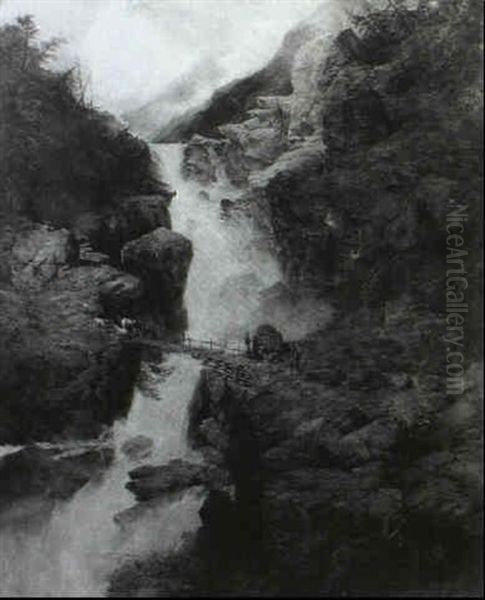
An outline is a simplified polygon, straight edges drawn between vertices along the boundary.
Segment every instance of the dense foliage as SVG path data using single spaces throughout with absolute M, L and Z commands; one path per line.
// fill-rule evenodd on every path
M 158 184 L 152 174 L 152 163 L 147 145 L 133 136 L 109 115 L 96 110 L 85 101 L 81 82 L 76 68 L 61 73 L 50 70 L 46 67 L 56 51 L 59 41 L 38 42 L 37 29 L 31 17 L 19 17 L 15 23 L 0 27 L 0 213 L 25 212 L 35 219 L 68 222 L 81 210 L 109 203 L 120 196 L 135 192 L 150 193 L 156 191 Z

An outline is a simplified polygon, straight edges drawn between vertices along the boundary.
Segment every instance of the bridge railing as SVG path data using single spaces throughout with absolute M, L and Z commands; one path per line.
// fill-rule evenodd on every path
M 237 355 L 245 354 L 246 349 L 241 342 L 230 342 L 210 339 L 206 340 L 201 340 L 187 336 L 183 339 L 182 344 L 185 349 L 199 349 L 213 351 L 223 351 L 221 352 Z

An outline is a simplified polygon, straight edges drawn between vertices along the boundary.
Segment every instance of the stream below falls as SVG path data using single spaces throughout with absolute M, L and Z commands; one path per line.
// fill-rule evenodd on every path
M 139 557 L 153 550 L 162 551 L 174 548 L 181 540 L 184 532 L 193 530 L 199 523 L 198 513 L 203 497 L 198 489 L 189 490 L 169 502 L 161 503 L 138 519 L 131 531 L 122 530 L 114 521 L 114 516 L 134 504 L 133 496 L 125 488 L 129 471 L 139 464 L 120 450 L 125 442 L 141 434 L 154 441 L 153 454 L 141 463 L 163 464 L 174 458 L 198 459 L 189 449 L 186 442 L 187 408 L 199 376 L 200 362 L 186 355 L 171 353 L 163 364 L 164 375 L 147 391 L 146 386 L 135 388 L 132 406 L 126 419 L 117 421 L 112 428 L 112 442 L 115 454 L 114 459 L 102 475 L 93 478 L 68 500 L 56 502 L 46 517 L 36 522 L 31 519 L 20 520 L 9 514 L 0 515 L 0 596 L 101 597 L 105 595 L 110 574 L 126 558 L 135 556 Z
M 164 464 L 176 458 L 200 459 L 187 447 L 187 410 L 202 368 L 200 362 L 186 355 L 170 354 L 152 377 L 151 386 L 135 385 L 132 404 L 127 418 L 116 421 L 107 436 L 115 457 L 101 473 L 94 476 L 69 499 L 52 501 L 46 509 L 27 498 L 25 507 L 21 501 L 0 513 L 0 596 L 101 597 L 106 594 L 110 575 L 124 559 L 141 556 L 152 551 L 168 551 L 182 541 L 184 532 L 193 531 L 199 524 L 198 512 L 205 494 L 199 489 L 195 488 L 161 502 L 138 518 L 134 527 L 127 530 L 116 524 L 114 517 L 135 504 L 133 496 L 125 489 L 129 471 L 140 464 Z M 275 261 L 252 246 L 250 223 L 244 222 L 230 226 L 220 219 L 220 200 L 232 193 L 231 186 L 220 177 L 218 183 L 204 188 L 184 180 L 181 174 L 183 145 L 152 145 L 162 177 L 177 193 L 170 208 L 173 229 L 193 240 L 194 254 L 185 295 L 189 319 L 189 334 L 193 337 L 241 339 L 257 301 L 257 291 L 276 282 L 281 275 Z M 140 434 L 153 440 L 153 452 L 147 459 L 133 460 L 122 451 L 123 444 Z M 44 444 L 60 454 L 73 451 L 83 452 L 87 445 L 92 448 L 96 441 L 73 440 L 64 444 Z M 0 461 L 10 454 L 22 451 L 20 447 L 0 447 Z M 236 295 L 225 297 L 226 290 L 236 288 Z M 248 285 L 231 285 L 242 278 Z M 142 371 L 150 368 L 145 364 Z

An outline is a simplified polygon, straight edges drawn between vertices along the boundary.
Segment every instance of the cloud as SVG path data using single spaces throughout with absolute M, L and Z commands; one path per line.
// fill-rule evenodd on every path
M 68 40 L 58 59 L 58 66 L 64 67 L 78 61 L 87 80 L 95 104 L 119 114 L 147 102 L 201 65 L 210 63 L 218 74 L 215 85 L 243 75 L 262 66 L 277 49 L 285 32 L 317 7 L 320 0 L 4 0 L 0 5 L 0 21 L 5 22 L 20 14 L 33 13 L 39 26 L 42 37 L 61 36 Z

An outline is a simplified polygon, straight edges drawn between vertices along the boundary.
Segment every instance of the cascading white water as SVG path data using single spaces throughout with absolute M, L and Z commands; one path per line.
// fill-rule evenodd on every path
M 246 330 L 254 326 L 253 317 L 258 305 L 258 293 L 281 279 L 281 273 L 276 260 L 267 252 L 260 250 L 254 242 L 254 230 L 248 219 L 240 219 L 236 222 L 222 220 L 220 214 L 220 201 L 224 198 L 234 198 L 238 193 L 224 177 L 222 173 L 217 173 L 217 182 L 205 186 L 183 178 L 181 169 L 184 148 L 182 144 L 158 144 L 151 147 L 159 159 L 162 177 L 176 192 L 170 208 L 173 229 L 189 238 L 193 242 L 194 256 L 189 273 L 185 297 L 189 318 L 189 333 L 193 338 L 204 339 L 213 338 L 231 340 L 242 339 Z
M 181 541 L 183 532 L 195 529 L 199 521 L 198 512 L 202 499 L 196 490 L 190 490 L 175 499 L 168 499 L 145 511 L 131 529 L 122 531 L 114 521 L 114 516 L 133 505 L 133 498 L 125 488 L 129 470 L 136 466 L 121 450 L 123 443 L 141 434 L 154 440 L 153 455 L 142 463 L 160 464 L 188 455 L 185 420 L 188 405 L 199 377 L 200 363 L 184 355 L 171 354 L 164 365 L 170 372 L 167 378 L 158 375 L 150 388 L 136 386 L 133 402 L 127 419 L 116 422 L 111 431 L 116 458 L 100 477 L 94 477 L 69 500 L 56 502 L 47 515 L 35 520 L 18 518 L 19 511 L 0 514 L 0 596 L 68 596 L 75 597 L 101 596 L 106 592 L 109 576 L 125 556 L 140 556 L 151 550 L 164 551 Z M 159 159 L 163 179 L 178 192 L 170 207 L 173 228 L 193 241 L 194 257 L 189 274 L 185 298 L 188 311 L 190 336 L 200 339 L 241 339 L 247 329 L 254 325 L 252 318 L 259 301 L 258 292 L 282 279 L 275 259 L 254 245 L 252 225 L 245 219 L 235 222 L 223 222 L 220 217 L 219 203 L 222 198 L 235 196 L 236 192 L 219 174 L 217 183 L 204 188 L 205 196 L 200 196 L 201 186 L 184 180 L 181 174 L 183 146 L 173 144 L 152 146 Z M 0 448 L 0 457 L 17 450 L 11 447 Z
M 250 219 L 241 215 L 235 218 L 221 219 L 220 200 L 227 199 L 237 202 L 241 192 L 228 183 L 222 168 L 217 171 L 217 181 L 206 185 L 183 178 L 182 171 L 184 146 L 180 144 L 153 144 L 152 150 L 159 160 L 162 179 L 176 191 L 170 207 L 173 229 L 189 238 L 193 242 L 194 256 L 189 273 L 185 297 L 189 318 L 189 333 L 191 337 L 202 340 L 213 339 L 240 343 L 248 332 L 253 332 L 262 323 L 270 323 L 280 330 L 286 340 L 299 339 L 327 323 L 333 314 L 330 307 L 317 298 L 313 298 L 306 294 L 297 299 L 273 298 L 269 307 L 261 305 L 261 293 L 269 291 L 272 285 L 284 281 L 279 263 L 262 241 Z
M 100 597 L 104 595 L 110 574 L 122 558 L 129 556 L 141 556 L 150 550 L 165 551 L 180 542 L 183 532 L 193 530 L 198 525 L 198 510 L 202 500 L 196 491 L 188 491 L 176 500 L 162 503 L 140 518 L 130 533 L 122 532 L 112 519 L 116 514 L 133 505 L 133 497 L 124 487 L 127 480 L 127 472 L 135 466 L 121 451 L 122 444 L 140 433 L 154 441 L 153 456 L 143 461 L 161 465 L 174 458 L 192 457 L 186 441 L 187 406 L 199 376 L 200 363 L 188 356 L 172 354 L 164 364 L 169 373 L 166 379 L 153 387 L 156 393 L 148 395 L 145 387 L 135 389 L 133 403 L 127 419 L 116 422 L 113 428 L 113 441 L 115 448 L 115 459 L 102 476 L 91 480 L 69 500 L 56 503 L 49 519 L 36 526 L 11 520 L 8 514 L 3 515 L 0 533 L 0 596 Z

